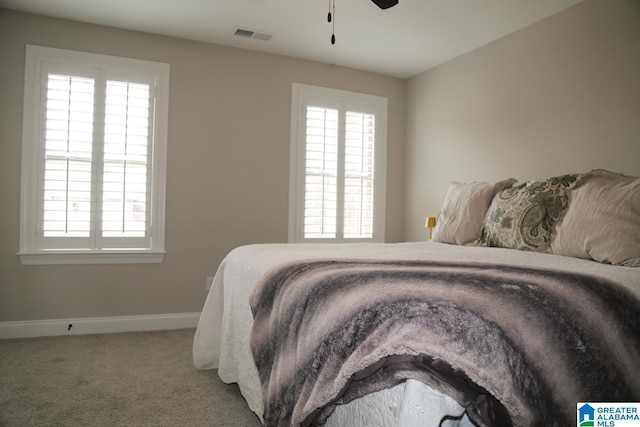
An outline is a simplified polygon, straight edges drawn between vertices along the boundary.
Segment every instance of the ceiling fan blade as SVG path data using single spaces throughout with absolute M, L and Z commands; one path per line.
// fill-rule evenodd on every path
M 382 9 L 387 9 L 394 6 L 398 4 L 398 0 L 372 0 L 373 2 L 374 3 Z

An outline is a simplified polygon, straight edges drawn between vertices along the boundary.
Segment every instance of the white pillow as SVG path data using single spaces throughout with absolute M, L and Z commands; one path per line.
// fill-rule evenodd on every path
M 512 178 L 494 183 L 478 182 L 467 183 L 451 182 L 441 210 L 438 216 L 432 239 L 438 242 L 462 245 L 473 243 L 479 237 L 485 215 L 493 198 L 499 192 L 517 181 Z
M 578 180 L 569 195 L 569 205 L 563 218 L 557 223 L 554 237 L 551 242 L 550 251 L 555 254 L 595 260 L 599 262 L 627 266 L 640 266 L 640 178 L 618 174 L 600 169 L 586 173 Z

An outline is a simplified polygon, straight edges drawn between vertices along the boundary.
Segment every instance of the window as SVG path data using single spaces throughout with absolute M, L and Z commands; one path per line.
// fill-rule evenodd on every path
M 384 241 L 385 166 L 386 160 L 386 98 L 294 83 L 292 91 L 289 242 L 321 242 Z
M 24 264 L 161 262 L 164 254 L 164 198 L 167 132 L 169 65 L 160 63 L 27 45 L 26 53 L 21 198 L 21 238 L 19 255 Z

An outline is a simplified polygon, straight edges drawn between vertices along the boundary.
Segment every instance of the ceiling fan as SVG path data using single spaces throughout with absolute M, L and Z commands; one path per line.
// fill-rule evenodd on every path
M 387 9 L 394 6 L 398 4 L 398 0 L 372 0 L 374 4 L 378 6 L 382 9 Z
M 333 24 L 331 39 L 331 44 L 334 45 L 335 43 L 335 22 L 334 18 L 335 12 L 335 0 L 329 0 L 330 6 L 329 4 L 330 9 L 327 18 L 329 23 Z M 392 7 L 398 4 L 400 0 L 372 0 L 373 3 L 379 7 L 384 10 Z

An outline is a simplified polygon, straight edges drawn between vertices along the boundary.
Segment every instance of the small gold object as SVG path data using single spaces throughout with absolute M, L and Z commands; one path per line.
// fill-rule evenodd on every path
M 431 240 L 432 236 L 432 233 L 433 229 L 436 225 L 436 217 L 434 217 L 428 216 L 430 217 L 426 217 L 425 226 L 425 228 L 429 228 L 429 237 Z

